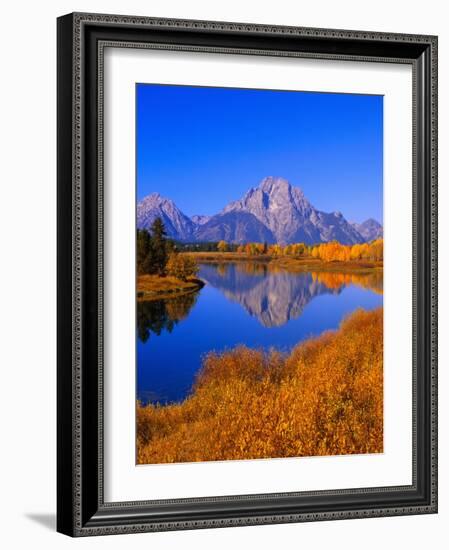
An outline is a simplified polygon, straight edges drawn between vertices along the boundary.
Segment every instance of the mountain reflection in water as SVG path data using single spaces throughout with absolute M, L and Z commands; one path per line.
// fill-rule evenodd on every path
M 291 273 L 283 269 L 276 269 L 260 262 L 241 262 L 225 264 L 201 264 L 198 276 L 207 283 L 200 291 L 163 300 L 137 302 L 137 398 L 143 402 L 157 402 L 162 403 L 179 402 L 189 394 L 204 356 L 212 350 L 219 352 L 242 344 L 252 348 L 274 348 L 286 352 L 303 340 L 326 330 L 337 328 L 343 317 L 358 308 L 371 309 L 382 305 L 382 271 L 365 274 L 322 272 Z
M 298 318 L 302 313 L 307 304 L 314 298 L 323 294 L 340 294 L 344 287 L 353 284 L 382 293 L 382 273 L 375 272 L 368 275 L 327 272 L 315 272 L 293 273 L 283 270 L 276 270 L 264 264 L 254 263 L 202 265 L 200 276 L 208 284 L 220 290 L 227 298 L 240 304 L 251 316 L 255 316 L 263 326 L 268 327 L 282 326 L 290 320 Z

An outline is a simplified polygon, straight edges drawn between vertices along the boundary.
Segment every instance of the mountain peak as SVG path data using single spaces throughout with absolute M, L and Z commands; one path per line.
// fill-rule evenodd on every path
M 143 198 L 137 205 L 137 227 L 140 229 L 149 229 L 156 218 L 162 219 L 169 237 L 181 240 L 188 240 L 192 238 L 196 226 L 175 204 L 172 200 L 164 197 L 155 191 Z
M 292 185 L 284 177 L 268 176 L 261 181 L 258 187 L 250 189 L 242 199 L 232 202 L 222 212 L 244 212 L 251 213 L 271 231 L 277 242 L 284 244 L 291 242 L 302 242 L 311 243 L 337 240 L 345 244 L 351 244 L 364 241 L 356 229 L 347 222 L 341 213 L 334 213 L 328 214 L 317 210 L 308 200 L 300 188 Z
M 139 204 L 145 205 L 152 204 L 160 204 L 170 200 L 165 198 L 158 193 L 154 192 L 146 196 L 139 201 Z
M 261 181 L 259 185 L 259 189 L 269 194 L 270 194 L 274 191 L 282 189 L 287 190 L 291 188 L 291 184 L 285 178 L 272 176 L 268 176 Z
M 302 190 L 298 187 L 294 186 L 285 178 L 277 176 L 268 176 L 261 181 L 257 189 L 259 189 L 264 193 L 271 197 L 274 196 L 283 196 L 297 203 L 301 202 L 307 205 L 309 204 Z
M 275 176 L 268 176 L 261 180 L 258 186 L 252 188 L 240 199 L 230 203 L 219 213 L 214 216 L 195 215 L 190 218 L 180 211 L 172 200 L 166 198 L 155 192 L 142 199 L 137 206 L 137 224 L 139 228 L 149 228 L 156 217 L 160 217 L 166 226 L 167 234 L 172 238 L 183 241 L 205 240 L 219 240 L 224 239 L 231 242 L 277 242 L 283 244 L 295 242 L 304 242 L 308 244 L 337 240 L 343 244 L 351 244 L 370 241 L 381 237 L 383 233 L 382 225 L 372 218 L 360 224 L 348 222 L 340 211 L 328 213 L 317 210 L 308 200 L 300 188 L 292 185 L 286 178 Z

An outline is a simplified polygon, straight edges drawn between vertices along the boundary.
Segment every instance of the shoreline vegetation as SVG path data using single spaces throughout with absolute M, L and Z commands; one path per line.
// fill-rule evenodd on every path
M 307 245 L 303 243 L 295 243 L 284 246 L 278 244 L 270 245 L 266 243 L 249 243 L 237 247 L 221 240 L 216 246 L 217 251 L 195 251 L 183 252 L 194 258 L 197 262 L 206 263 L 243 262 L 248 261 L 265 263 L 292 271 L 366 271 L 374 269 L 383 270 L 383 239 L 378 239 L 369 243 L 350 245 L 343 245 L 337 242 L 322 243 L 315 245 Z
M 259 262 L 263 264 L 267 264 L 292 271 L 336 271 L 341 272 L 346 270 L 351 271 L 367 272 L 373 270 L 383 270 L 383 261 L 380 260 L 374 261 L 365 260 L 341 261 L 336 260 L 327 262 L 317 258 L 309 257 L 304 257 L 300 258 L 284 256 L 254 255 L 232 252 L 184 252 L 183 254 L 190 255 L 199 263 L 211 263 L 215 264 L 224 263 L 247 262 Z
M 275 350 L 251 349 L 242 345 L 221 352 L 209 351 L 204 357 L 191 392 L 182 402 L 163 405 L 137 403 L 137 464 L 145 464 L 378 453 L 383 452 L 383 308 L 370 311 L 357 310 L 343 320 L 336 331 L 328 331 L 299 343 L 288 354 Z M 188 249 L 167 238 L 163 221 L 157 217 L 150 229 L 137 231 L 137 297 L 140 315 L 148 317 L 158 335 L 164 322 L 168 329 L 187 315 L 205 283 L 197 278 L 200 263 L 217 264 L 224 271 L 234 262 L 237 269 L 257 273 L 275 272 L 311 273 L 312 281 L 336 289 L 350 283 L 383 293 L 383 239 L 351 246 L 334 242 L 312 245 L 297 243 L 285 246 L 254 243 L 237 246 L 225 242 L 209 243 L 211 248 Z M 144 343 L 149 337 L 149 330 L 145 324 L 138 336 Z
M 166 299 L 172 298 L 199 291 L 205 284 L 203 280 L 193 277 L 189 277 L 184 280 L 171 276 L 164 276 L 145 274 L 147 275 L 139 275 L 137 279 L 137 301 L 148 301 Z
M 152 224 L 150 231 L 144 230 L 137 230 L 137 244 L 136 248 L 137 266 L 137 302 L 166 299 L 177 296 L 182 296 L 197 291 L 204 286 L 204 282 L 196 277 L 199 267 L 193 256 L 180 254 L 177 250 L 173 242 L 168 239 L 165 227 L 161 218 L 156 218 Z
M 335 242 L 307 245 L 303 243 L 295 243 L 287 245 L 260 243 L 248 243 L 244 245 L 237 245 L 223 241 L 208 244 L 208 249 L 199 251 L 191 248 L 187 250 L 182 245 L 167 238 L 165 227 L 161 219 L 157 217 L 149 230 L 137 230 L 137 301 L 164 299 L 200 290 L 206 284 L 196 277 L 199 270 L 198 263 L 215 263 L 224 264 L 228 263 L 251 262 L 269 266 L 270 269 L 282 269 L 298 273 L 311 271 L 318 272 L 333 272 L 361 274 L 383 273 L 383 239 L 378 239 L 368 243 L 345 245 Z
M 343 320 L 339 328 L 301 342 L 289 354 L 271 350 L 267 352 L 242 346 L 220 353 L 211 352 L 206 356 L 191 393 L 183 402 L 166 405 L 143 405 L 137 401 L 137 463 L 144 464 L 243 459 L 377 453 L 383 452 L 383 308 L 371 311 L 357 310 Z

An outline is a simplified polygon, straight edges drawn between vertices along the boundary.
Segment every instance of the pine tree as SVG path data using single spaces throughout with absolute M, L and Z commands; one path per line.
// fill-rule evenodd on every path
M 150 229 L 151 233 L 151 241 L 154 271 L 161 275 L 164 273 L 165 268 L 168 258 L 167 247 L 166 230 L 163 222 L 161 218 L 157 217 L 152 224 Z
M 152 244 L 150 235 L 147 230 L 143 229 L 144 230 L 137 230 L 136 250 L 137 264 L 137 271 L 139 275 L 151 273 L 154 269 L 153 265 L 152 248 Z

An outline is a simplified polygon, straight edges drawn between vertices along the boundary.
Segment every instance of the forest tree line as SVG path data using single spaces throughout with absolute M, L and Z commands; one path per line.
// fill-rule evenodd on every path
M 179 254 L 179 252 L 231 252 L 253 256 L 267 255 L 273 257 L 313 258 L 328 262 L 339 261 L 343 262 L 356 261 L 383 261 L 383 239 L 378 239 L 370 242 L 351 245 L 345 245 L 335 241 L 312 245 L 308 245 L 302 242 L 285 245 L 254 242 L 238 245 L 234 243 L 229 243 L 223 240 L 209 243 L 178 243 L 168 238 L 164 224 L 161 218 L 156 218 L 152 224 L 149 231 L 144 229 L 137 230 L 137 270 L 139 275 L 146 274 L 155 274 L 161 276 L 170 275 L 185 280 L 196 275 L 199 269 L 193 257 L 187 254 Z
M 149 231 L 145 229 L 137 229 L 137 236 L 136 252 L 137 262 L 137 271 L 138 275 L 157 275 L 161 277 L 168 276 L 175 277 L 184 281 L 191 277 L 197 276 L 198 268 L 197 263 L 192 256 L 179 254 L 179 251 L 174 241 L 167 238 L 167 233 L 162 219 L 158 217 L 154 221 L 151 226 Z
M 351 245 L 344 245 L 336 241 L 312 245 L 308 245 L 304 243 L 294 243 L 283 246 L 279 244 L 266 245 L 268 243 L 250 243 L 239 245 L 236 250 L 237 253 L 244 254 L 252 256 L 265 254 L 276 257 L 287 256 L 301 258 L 315 258 L 320 259 L 326 262 L 339 261 L 345 262 L 362 260 L 379 261 L 383 261 L 383 239 L 378 239 L 371 242 Z M 226 251 L 226 245 L 223 241 L 218 244 L 218 251 L 222 252 Z

